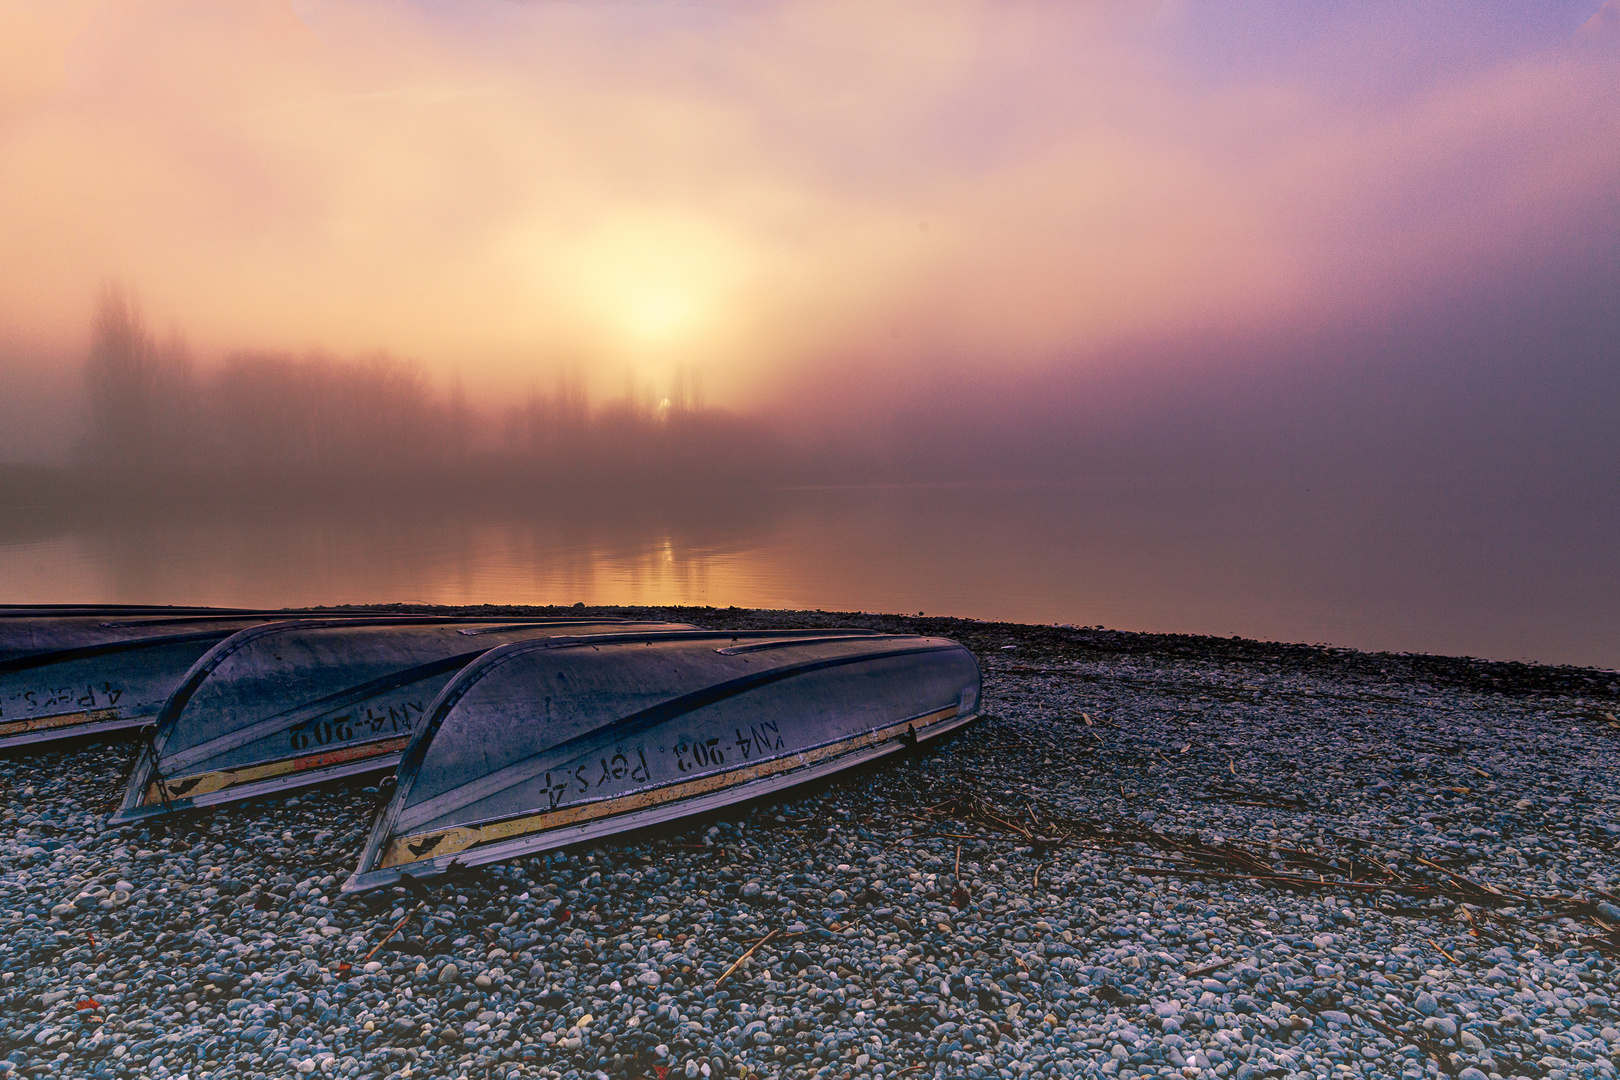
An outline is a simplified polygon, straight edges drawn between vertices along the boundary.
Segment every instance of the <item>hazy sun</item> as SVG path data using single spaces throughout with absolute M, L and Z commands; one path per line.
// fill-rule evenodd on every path
M 547 295 L 568 298 L 569 309 L 556 315 L 574 324 L 600 345 L 631 360 L 664 359 L 704 348 L 729 333 L 728 302 L 738 288 L 747 259 L 741 245 L 717 225 L 697 218 L 655 213 L 626 212 L 611 216 L 595 228 L 566 242 L 538 242 L 531 247 L 529 259 Z
M 694 328 L 698 320 L 698 313 L 689 290 L 658 284 L 647 287 L 632 286 L 623 289 L 624 330 L 627 336 L 643 346 L 652 347 L 677 340 L 684 331 Z

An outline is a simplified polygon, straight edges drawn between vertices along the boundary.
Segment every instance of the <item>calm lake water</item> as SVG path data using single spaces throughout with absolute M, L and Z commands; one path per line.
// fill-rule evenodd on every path
M 400 508 L 294 510 L 265 505 L 183 513 L 105 507 L 0 509 L 0 603 L 57 602 L 283 605 L 377 602 L 726 605 L 931 614 L 1220 635 L 1620 667 L 1620 574 L 1615 573 L 1615 541 L 1605 514 L 1493 502 L 1489 492 L 1377 491 L 1121 482 L 810 489 L 652 505 L 612 502 L 516 512 Z

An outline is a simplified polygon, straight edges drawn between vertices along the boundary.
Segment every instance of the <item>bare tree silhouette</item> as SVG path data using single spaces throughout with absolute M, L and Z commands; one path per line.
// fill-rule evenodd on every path
M 138 303 L 116 282 L 107 282 L 100 292 L 92 325 L 92 341 L 85 372 L 89 419 L 86 449 L 93 463 L 120 472 L 150 472 L 184 468 L 186 453 L 194 448 L 197 431 L 197 393 L 189 351 L 177 328 L 161 343 L 149 331 Z
M 151 334 L 137 301 L 122 286 L 109 282 L 98 299 L 85 371 L 89 429 L 85 456 L 94 473 L 123 482 L 140 479 L 139 490 L 227 491 L 250 498 L 255 492 L 480 491 L 505 497 L 568 487 L 595 492 L 773 481 L 797 468 L 763 423 L 703 405 L 697 372 L 682 367 L 664 389 L 629 382 L 624 398 L 593 407 L 580 365 L 564 369 L 550 394 L 532 391 L 523 403 L 480 409 L 455 378 L 445 390 L 434 385 L 413 363 L 379 352 L 348 359 L 321 353 L 236 352 L 199 376 L 179 330 L 160 342 Z

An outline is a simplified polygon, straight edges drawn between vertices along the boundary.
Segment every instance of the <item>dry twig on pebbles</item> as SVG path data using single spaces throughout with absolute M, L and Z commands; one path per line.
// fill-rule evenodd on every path
M 1381 1032 L 1391 1039 L 1405 1041 L 1416 1047 L 1433 1060 L 1448 1074 L 1454 1074 L 1457 1070 L 1452 1067 L 1448 1056 L 1442 1048 L 1431 1039 L 1422 1033 L 1405 1033 L 1373 1016 L 1368 1011 L 1351 1005 L 1350 1011 L 1365 1022 Z
M 350 971 L 354 967 L 362 967 L 373 959 L 379 951 L 401 931 L 420 911 L 427 903 L 427 899 L 422 899 L 416 906 L 394 925 L 388 933 L 355 965 L 340 963 L 337 967 L 337 973 L 342 974 Z
M 1224 958 L 1192 969 L 1184 973 L 1186 978 L 1200 978 L 1230 965 L 1236 962 L 1237 956 Z
M 1454 964 L 1457 962 L 1455 957 L 1432 939 L 1426 939 L 1428 944 L 1449 962 Z
M 740 957 L 717 979 L 714 989 L 719 990 L 731 975 L 741 967 L 758 949 L 778 936 L 780 929 L 773 929 L 751 947 Z

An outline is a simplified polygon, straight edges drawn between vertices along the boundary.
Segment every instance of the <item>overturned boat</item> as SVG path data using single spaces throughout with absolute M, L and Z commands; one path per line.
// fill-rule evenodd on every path
M 140 607 L 136 606 L 44 605 L 0 608 L 0 749 L 61 739 L 113 733 L 150 724 L 191 665 L 218 642 L 245 628 L 288 618 L 343 620 L 377 616 L 379 612 L 350 609 L 338 611 Z
M 243 609 L 157 605 L 87 604 L 25 604 L 19 605 L 0 606 L 0 618 L 28 618 L 74 616 L 98 616 L 104 618 L 146 615 L 150 616 L 165 615 L 175 616 L 257 614 L 263 609 Z
M 585 617 L 513 619 L 398 616 L 344 621 L 285 621 L 244 630 L 217 644 L 189 670 L 165 705 L 132 770 L 115 823 L 277 793 L 360 774 L 393 771 L 413 731 L 436 694 L 460 670 L 495 647 L 538 638 L 612 631 L 694 629 L 688 624 Z
M 972 652 L 950 639 L 851 631 L 806 631 L 621 634 L 514 643 L 492 651 L 460 672 L 437 696 L 404 755 L 392 799 L 380 810 L 358 868 L 341 888 L 355 892 L 440 873 L 455 864 L 474 865 L 511 859 L 709 810 L 816 779 L 894 752 L 967 723 L 978 714 L 981 679 Z

